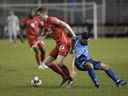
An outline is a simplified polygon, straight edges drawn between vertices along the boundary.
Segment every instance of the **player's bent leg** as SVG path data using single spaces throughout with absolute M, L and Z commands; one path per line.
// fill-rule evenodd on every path
M 64 75 L 63 71 L 58 64 L 51 63 L 54 59 L 55 61 L 55 58 L 51 56 L 48 56 L 44 61 L 42 64 L 46 64 L 50 69 L 59 74 L 63 77 L 61 78 L 65 78 L 65 73 Z
M 98 80 L 96 76 L 96 73 L 94 69 L 92 64 L 91 63 L 87 63 L 86 65 L 85 63 L 85 68 L 87 71 L 93 82 L 95 86 L 95 87 L 99 88 L 100 85 Z
M 58 55 L 56 60 L 58 65 L 62 68 L 63 71 L 69 79 L 69 80 L 73 80 L 72 79 L 70 76 L 70 72 L 66 65 L 63 64 L 63 62 L 65 57 L 61 55 Z
M 113 71 L 108 65 L 101 63 L 101 70 L 104 70 L 107 75 L 115 82 L 118 87 L 120 87 L 126 85 L 126 82 L 123 80 L 118 79 L 117 75 L 113 72 Z
M 61 67 L 63 71 L 66 75 L 68 80 L 66 87 L 69 88 L 71 88 L 74 82 L 73 78 L 72 77 L 68 68 L 66 68 L 68 67 L 64 65 Z M 66 81 L 65 80 L 65 82 L 66 82 Z
M 66 79 L 64 79 L 60 85 L 60 86 L 64 86 L 67 80 L 68 80 L 66 88 L 67 87 L 69 87 L 67 88 L 72 87 L 73 83 L 73 79 L 70 74 L 70 72 L 67 66 L 63 64 L 63 59 L 64 61 L 65 56 L 59 55 L 57 57 L 57 64 L 59 64 L 59 65 L 65 74 L 66 75 Z
M 50 56 L 49 56 L 44 60 L 44 64 L 45 64 L 51 69 L 55 72 L 62 76 L 62 78 L 65 78 L 65 75 L 63 71 L 59 65 L 54 63 L 50 63 L 57 58 L 58 52 L 58 48 L 56 47 L 51 51 Z
M 116 75 L 108 65 L 102 63 L 99 65 L 101 65 L 99 69 L 99 70 L 103 70 L 114 82 L 117 82 L 118 81 L 118 77 Z
M 64 59 L 65 57 L 61 55 L 58 55 L 56 61 L 57 64 L 62 70 L 65 75 L 60 85 L 60 87 L 63 87 L 65 83 L 69 80 L 68 85 L 71 84 L 72 79 L 70 75 L 70 72 L 66 65 L 63 64 Z
M 127 83 L 123 80 L 119 80 L 115 73 L 113 71 L 109 66 L 105 64 L 100 62 L 101 61 L 91 60 L 90 61 L 93 65 L 95 70 L 102 70 L 115 82 L 118 87 L 121 86 L 125 85 Z

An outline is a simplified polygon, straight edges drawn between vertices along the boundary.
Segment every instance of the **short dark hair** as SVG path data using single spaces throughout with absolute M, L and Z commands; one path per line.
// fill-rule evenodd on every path
M 88 32 L 85 32 L 81 33 L 81 38 L 84 39 L 88 39 L 89 37 L 89 33 Z

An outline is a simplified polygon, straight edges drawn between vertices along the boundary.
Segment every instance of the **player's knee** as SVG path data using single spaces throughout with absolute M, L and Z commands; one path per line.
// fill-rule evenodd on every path
M 86 70 L 91 69 L 93 69 L 93 65 L 90 63 L 86 64 L 85 65 Z
M 60 66 L 63 66 L 63 61 L 59 60 L 57 60 L 56 63 L 57 64 Z
M 101 66 L 101 70 L 108 70 L 110 68 L 109 65 L 103 64 L 102 62 Z
M 63 66 L 63 63 L 56 63 L 60 66 Z

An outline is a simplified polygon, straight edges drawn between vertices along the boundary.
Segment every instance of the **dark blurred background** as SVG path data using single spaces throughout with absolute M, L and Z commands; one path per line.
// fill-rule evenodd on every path
M 0 14 L 1 12 L 0 19 L 0 35 L 2 38 L 4 34 L 3 32 L 5 24 L 6 18 L 4 17 L 7 17 L 8 13 L 9 10 L 13 10 L 19 18 L 21 18 L 26 15 L 27 15 L 29 9 L 34 6 L 24 7 L 9 7 L 5 5 L 8 4 L 37 4 L 39 5 L 48 3 L 49 4 L 57 4 L 80 3 L 82 4 L 83 2 L 86 3 L 92 2 L 96 4 L 97 6 L 97 22 L 96 20 L 97 26 L 98 27 L 93 30 L 95 21 L 93 22 L 94 18 L 92 17 L 94 15 L 89 15 L 88 17 L 88 14 L 92 14 L 94 10 L 87 11 L 79 13 L 80 9 L 78 8 L 84 9 L 79 5 L 74 7 L 74 5 L 69 6 L 67 6 L 71 8 L 66 9 L 71 11 L 65 11 L 65 10 L 60 12 L 60 9 L 58 12 L 58 9 L 52 7 L 51 8 L 49 12 L 50 15 L 57 16 L 61 19 L 65 20 L 67 22 L 72 25 L 73 28 L 77 31 L 82 31 L 86 30 L 87 31 L 88 29 L 93 31 L 97 30 L 97 36 L 102 37 L 124 37 L 128 36 L 128 27 L 127 29 L 128 23 L 128 0 L 0 0 Z M 72 9 L 79 9 L 79 10 L 74 12 L 72 17 L 71 14 Z M 59 8 L 63 7 L 61 5 L 61 7 L 57 7 Z M 91 8 L 92 7 L 87 7 L 87 8 Z M 66 19 L 65 16 L 65 15 L 67 15 Z M 85 12 L 85 16 L 83 15 Z M 63 10 L 65 8 L 62 8 L 62 9 Z M 66 8 L 67 7 L 63 6 L 64 7 Z M 63 13 L 66 12 L 66 14 Z M 93 18 L 93 19 L 89 19 L 92 18 Z M 86 6 L 85 8 L 86 10 Z M 51 9 L 53 8 L 53 10 Z M 73 16 L 73 20 L 72 18 Z M 93 10 L 93 7 L 92 8 Z M 88 28 L 85 28 L 86 27 Z M 92 33 L 93 35 L 93 32 Z

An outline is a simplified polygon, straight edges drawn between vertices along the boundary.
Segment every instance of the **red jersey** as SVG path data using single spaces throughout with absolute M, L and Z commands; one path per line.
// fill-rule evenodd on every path
M 69 43 L 70 39 L 64 31 L 65 31 L 64 27 L 56 23 L 58 19 L 55 17 L 48 17 L 46 21 L 44 21 L 45 34 L 54 39 L 55 40 L 57 45 L 65 44 Z
M 32 18 L 27 17 L 22 19 L 20 23 L 22 24 L 20 25 L 24 25 L 26 27 L 25 32 L 26 30 L 26 35 L 28 39 L 29 43 L 33 41 L 33 40 L 37 40 L 39 36 L 39 32 L 41 24 L 40 23 L 40 17 L 38 16 L 36 16 Z

